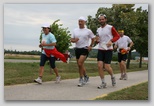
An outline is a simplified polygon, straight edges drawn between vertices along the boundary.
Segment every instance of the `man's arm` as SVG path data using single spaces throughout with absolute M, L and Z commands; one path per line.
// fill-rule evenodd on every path
M 112 27 L 111 31 L 113 36 L 113 40 L 112 38 L 111 41 L 112 43 L 117 41 L 120 37 L 120 36 L 117 31 L 116 31 L 114 27 Z
M 134 44 L 135 43 L 131 42 L 128 48 L 128 51 L 130 51 L 132 47 Z
M 69 40 L 73 43 L 76 43 L 79 39 L 80 38 L 71 38 L 71 40 Z

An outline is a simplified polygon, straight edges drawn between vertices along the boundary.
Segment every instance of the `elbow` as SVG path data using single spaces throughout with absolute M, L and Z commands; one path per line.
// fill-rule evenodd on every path
M 53 46 L 56 46 L 56 43 L 53 43 Z

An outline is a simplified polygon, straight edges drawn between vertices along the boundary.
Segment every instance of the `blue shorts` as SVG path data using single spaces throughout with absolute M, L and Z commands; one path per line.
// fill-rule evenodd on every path
M 55 59 L 56 61 L 55 57 L 48 57 L 44 54 L 41 54 L 40 62 L 40 66 L 44 66 L 47 60 L 49 60 L 51 68 L 54 69 L 56 67 L 55 64 Z

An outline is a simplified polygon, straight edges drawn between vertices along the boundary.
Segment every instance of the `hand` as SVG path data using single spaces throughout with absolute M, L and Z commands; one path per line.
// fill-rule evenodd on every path
M 75 38 L 75 42 L 77 42 L 79 39 L 80 38 Z
M 132 49 L 129 47 L 128 46 L 127 51 L 130 51 Z
M 41 44 L 41 46 L 46 46 L 46 44 L 44 40 Z
M 90 45 L 88 48 L 88 51 L 91 51 L 92 49 L 92 47 Z
M 42 45 L 40 43 L 39 47 L 42 48 Z
M 72 43 L 76 43 L 79 39 L 80 38 L 73 38 L 70 40 Z
M 106 44 L 108 48 L 109 47 L 112 46 L 113 43 L 110 41 Z
M 95 42 L 97 45 L 100 41 L 100 39 L 97 35 L 95 38 Z

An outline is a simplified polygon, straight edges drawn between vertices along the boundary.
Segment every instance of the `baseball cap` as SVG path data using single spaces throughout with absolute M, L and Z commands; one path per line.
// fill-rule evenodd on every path
M 82 16 L 78 18 L 80 19 L 79 20 L 87 21 L 86 20 L 86 18 Z
M 45 23 L 42 25 L 42 29 L 43 27 L 47 28 L 50 28 L 50 24 L 49 23 Z

